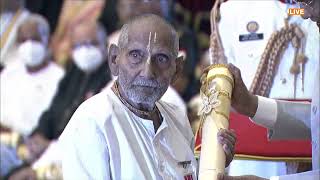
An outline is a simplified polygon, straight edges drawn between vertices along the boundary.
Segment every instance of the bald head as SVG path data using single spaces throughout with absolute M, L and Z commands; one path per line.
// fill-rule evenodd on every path
M 153 39 L 157 39 L 157 37 L 159 41 L 165 41 L 162 43 L 165 43 L 170 47 L 172 51 L 174 56 L 178 56 L 179 44 L 179 38 L 177 33 L 173 27 L 167 22 L 162 18 L 156 15 L 152 14 L 146 14 L 144 15 L 138 16 L 122 26 L 119 38 L 118 44 L 120 49 L 122 49 L 126 47 L 130 40 L 134 39 L 134 38 L 143 36 L 147 36 L 152 32 L 153 32 L 152 36 Z

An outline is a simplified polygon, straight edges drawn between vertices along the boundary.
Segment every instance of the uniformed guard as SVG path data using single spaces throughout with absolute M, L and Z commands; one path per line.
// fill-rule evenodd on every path
M 242 77 L 248 89 L 255 94 L 278 99 L 302 100 L 310 100 L 312 96 L 315 70 L 319 63 L 319 31 L 316 23 L 309 20 L 305 20 L 298 16 L 288 16 L 288 8 L 299 7 L 297 4 L 285 4 L 279 1 L 239 1 L 231 0 L 221 4 L 221 19 L 219 28 L 221 33 L 221 37 L 228 61 L 239 67 L 242 73 Z M 245 165 L 239 161 L 235 161 L 231 164 L 230 171 L 230 175 L 255 174 L 264 177 L 269 177 L 272 175 L 286 174 L 286 167 L 284 162 L 276 162 L 246 161 Z

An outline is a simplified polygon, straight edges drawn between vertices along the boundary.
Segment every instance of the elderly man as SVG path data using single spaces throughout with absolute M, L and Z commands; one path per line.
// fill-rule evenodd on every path
M 184 179 L 196 179 L 197 163 L 193 154 L 193 135 L 187 118 L 178 107 L 159 100 L 182 67 L 182 57 L 178 57 L 178 37 L 176 31 L 166 22 L 158 16 L 152 14 L 137 17 L 123 26 L 120 35 L 118 46 L 112 44 L 109 50 L 109 66 L 113 75 L 118 76 L 114 85 L 83 103 L 76 111 L 60 138 L 64 145 L 63 174 L 65 179 Z M 232 158 L 232 154 L 236 136 L 230 131 L 221 131 L 218 137 L 225 150 L 229 162 Z
M 106 86 L 110 79 L 110 74 L 109 76 L 105 54 L 106 56 L 105 43 L 106 35 L 104 29 L 96 24 L 96 22 L 88 22 L 80 24 L 76 29 L 72 30 L 72 45 L 73 43 L 72 60 L 68 63 L 66 74 L 59 84 L 58 90 L 50 106 L 42 115 L 38 125 L 33 132 L 31 140 L 31 149 L 37 157 L 45 150 L 48 145 L 49 141 L 58 139 L 77 107 L 86 99 L 100 92 L 100 90 Z
M 18 43 L 17 59 L 18 61 L 5 67 L 1 75 L 1 106 L 0 121 L 1 125 L 8 127 L 12 130 L 24 135 L 29 135 L 33 129 L 38 125 L 38 121 L 44 110 L 48 108 L 56 91 L 58 83 L 64 74 L 63 70 L 49 59 L 49 52 L 47 48 L 50 32 L 48 23 L 44 18 L 35 14 L 31 14 L 18 28 L 17 45 Z
M 168 102 L 175 97 L 176 92 L 171 88 L 173 87 L 182 97 L 185 101 L 189 101 L 189 100 L 195 93 L 194 82 L 193 72 L 195 64 L 197 58 L 196 45 L 194 35 L 190 29 L 186 26 L 180 24 L 171 18 L 172 22 L 171 23 L 179 33 L 179 54 L 183 54 L 185 61 L 183 70 L 178 77 L 177 81 L 174 82 L 168 89 L 164 96 L 166 98 L 172 97 Z M 129 21 L 133 17 L 149 13 L 155 14 L 168 19 L 171 14 L 171 6 L 173 3 L 168 0 L 151 0 L 147 1 L 143 0 L 119 0 L 117 3 L 117 13 L 120 19 L 120 23 L 123 24 Z M 117 44 L 119 36 L 120 31 L 118 30 L 110 35 L 109 40 L 109 45 L 113 44 Z M 178 101 L 173 103 L 176 104 L 180 102 Z M 184 107 L 186 105 L 183 103 Z M 165 101 L 168 99 L 164 99 Z
M 163 17 L 169 15 L 166 13 L 166 9 L 168 9 L 168 1 L 166 0 L 162 1 L 156 0 L 149 1 L 135 0 L 121 0 L 117 2 L 117 13 L 120 19 L 120 23 L 124 24 L 130 20 L 130 18 L 144 14 L 150 13 L 158 15 Z M 186 104 L 182 98 L 175 89 L 170 85 L 167 90 L 165 94 L 162 96 L 161 100 L 165 101 L 166 102 L 174 104 L 182 108 L 184 112 L 187 112 Z M 115 44 L 117 45 L 120 33 L 120 29 L 110 35 L 108 39 L 108 45 Z M 165 5 L 165 8 L 162 6 L 161 5 Z

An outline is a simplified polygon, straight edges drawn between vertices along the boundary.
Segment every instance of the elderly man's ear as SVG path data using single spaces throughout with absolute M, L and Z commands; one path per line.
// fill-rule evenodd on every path
M 184 57 L 182 56 L 180 56 L 176 58 L 176 71 L 174 75 L 171 83 L 174 83 L 182 74 L 185 62 Z
M 117 62 L 120 51 L 118 46 L 114 44 L 111 44 L 109 48 L 108 59 L 108 64 L 110 68 L 111 72 L 113 76 L 118 76 L 119 70 L 118 62 Z

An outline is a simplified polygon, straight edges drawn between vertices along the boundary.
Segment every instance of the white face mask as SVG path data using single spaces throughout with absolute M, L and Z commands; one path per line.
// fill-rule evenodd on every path
M 46 53 L 46 47 L 40 42 L 32 40 L 27 40 L 27 41 L 20 44 L 18 48 L 18 52 L 19 56 L 27 66 L 32 67 L 38 66 L 44 62 Z
M 77 67 L 86 72 L 90 72 L 96 69 L 102 64 L 103 60 L 103 56 L 101 51 L 97 47 L 93 46 L 81 46 L 73 50 L 72 55 L 74 61 L 77 66 Z

